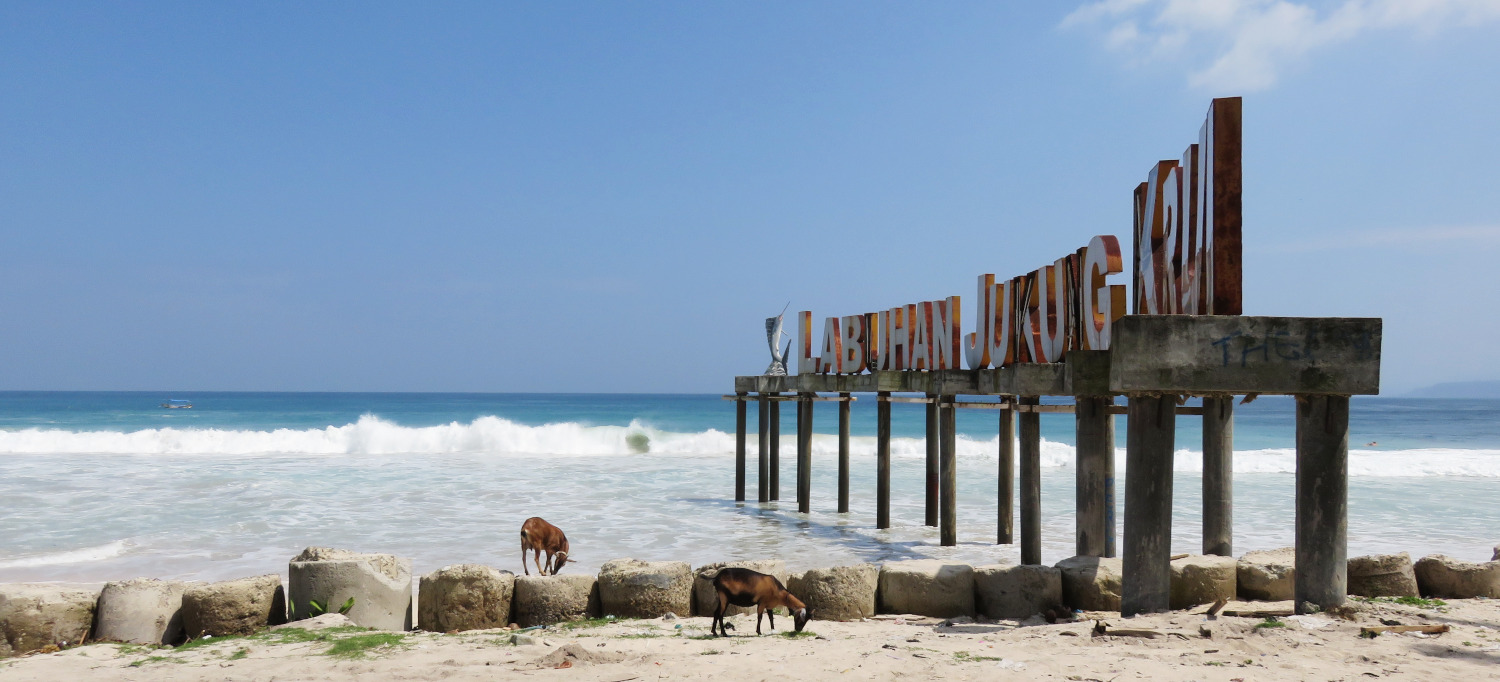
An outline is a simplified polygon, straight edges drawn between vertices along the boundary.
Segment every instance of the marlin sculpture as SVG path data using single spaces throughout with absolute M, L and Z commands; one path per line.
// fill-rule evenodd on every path
M 789 356 L 791 340 L 786 341 L 788 342 L 778 355 L 778 344 L 783 333 L 783 319 L 785 311 L 789 306 L 789 302 L 778 316 L 766 318 L 765 324 L 772 361 L 765 371 L 764 375 L 775 376 L 787 376 L 786 360 Z

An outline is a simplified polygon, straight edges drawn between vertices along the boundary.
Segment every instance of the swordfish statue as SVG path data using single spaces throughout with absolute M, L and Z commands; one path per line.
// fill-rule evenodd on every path
M 778 355 L 778 345 L 781 336 L 785 334 L 783 330 L 783 319 L 785 311 L 789 306 L 789 302 L 778 316 L 766 318 L 765 324 L 772 361 L 763 374 L 770 376 L 787 376 L 786 361 L 789 356 L 791 341 L 789 338 L 784 348 Z

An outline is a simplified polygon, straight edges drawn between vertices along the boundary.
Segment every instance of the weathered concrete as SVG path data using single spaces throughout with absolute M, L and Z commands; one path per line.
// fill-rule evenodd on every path
M 876 508 L 876 529 L 886 529 L 890 527 L 891 455 L 891 404 L 885 399 L 890 397 L 889 392 L 882 392 L 877 395 L 877 443 L 876 451 L 877 473 Z
M 1115 517 L 1114 510 L 1115 461 L 1114 416 L 1111 412 L 1114 398 L 1081 396 L 1075 399 L 1075 433 L 1076 437 L 1075 494 L 1076 517 L 1075 536 L 1076 543 L 1075 554 L 1082 556 L 1114 556 Z
M 1378 395 L 1382 324 L 1379 318 L 1306 318 L 1238 316 L 1128 315 L 1113 323 L 1110 387 L 1113 393 L 1157 392 L 1185 394 L 1236 393 L 1323 395 Z
M 421 578 L 419 586 L 417 627 L 430 632 L 446 632 L 496 628 L 502 628 L 509 624 L 516 577 L 513 573 L 478 564 L 463 564 L 444 567 Z
M 347 616 L 358 626 L 385 630 L 400 631 L 412 629 L 413 620 L 411 560 L 387 554 L 369 554 L 324 547 L 308 547 L 289 563 L 289 620 L 300 620 L 316 614 L 310 603 L 316 601 L 329 611 L 336 611 L 351 597 L 355 600 Z
M 975 597 L 977 613 L 990 618 L 1024 619 L 1052 608 L 1060 608 L 1063 602 L 1061 569 L 1051 566 L 1023 565 L 988 565 L 974 568 Z
M 1169 610 L 1170 606 L 1170 552 L 1176 400 L 1173 395 L 1130 396 L 1128 401 L 1126 488 L 1123 559 L 1123 578 L 1120 609 L 1124 616 Z
M 1020 563 L 1034 565 L 1041 564 L 1041 500 L 1040 471 L 1040 415 L 1035 412 L 1021 412 L 1019 416 L 1019 492 L 1020 514 Z M 1022 405 L 1037 405 L 1041 401 L 1035 396 L 1019 397 L 1018 402 Z
M 791 575 L 787 585 L 788 591 L 805 603 L 812 618 L 819 620 L 834 620 L 845 621 L 871 617 L 876 614 L 876 597 L 880 571 L 874 564 L 857 564 L 855 565 L 812 569 Z
M 1292 547 L 1270 550 L 1253 551 L 1245 554 L 1237 561 L 1237 590 L 1240 599 L 1250 601 L 1284 601 L 1294 599 L 1295 551 Z
M 747 416 L 746 393 L 740 392 L 736 394 L 740 399 L 735 401 L 736 409 L 736 451 L 735 502 L 743 502 L 746 498 L 746 471 L 747 449 Z
M 732 567 L 746 568 L 775 577 L 786 585 L 789 577 L 785 562 L 779 559 L 753 560 L 709 563 L 693 570 L 692 601 L 692 613 L 683 612 L 676 615 L 712 616 L 718 605 L 717 595 L 712 580 L 721 569 Z M 728 605 L 725 615 L 730 616 L 756 612 L 753 607 L 741 607 Z
M 1232 557 L 1233 479 L 1233 396 L 1203 398 L 1202 441 L 1203 471 L 1202 480 L 1203 522 L 1203 554 Z
M 838 513 L 849 513 L 850 481 L 851 402 L 849 393 L 842 393 L 842 399 L 838 404 L 838 424 L 839 428 L 838 443 L 838 488 L 837 509 Z
M 934 560 L 915 560 L 911 561 L 888 562 L 882 566 L 879 575 L 878 610 L 883 613 L 917 614 L 937 617 L 974 616 L 974 572 L 971 566 Z
M 1500 561 L 1500 545 L 1496 545 L 1493 550 L 1492 561 Z
M 757 481 L 758 493 L 758 502 L 763 503 L 770 501 L 770 489 L 769 485 L 770 475 L 769 450 L 769 402 L 764 394 L 757 396 L 758 422 L 758 477 Z
M 1431 555 L 1421 559 L 1414 566 L 1415 575 L 1422 596 L 1449 598 L 1472 598 L 1477 597 L 1500 598 L 1500 561 L 1477 563 L 1463 561 L 1442 555 Z
M 928 401 L 924 406 L 925 418 L 925 470 L 924 521 L 927 526 L 935 527 L 939 525 L 940 475 L 939 455 L 940 441 L 939 407 L 936 396 L 930 393 L 925 396 Z
M 1016 455 L 1015 450 L 1015 427 L 1014 410 L 1007 408 L 999 410 L 998 436 L 997 507 L 997 544 L 1014 544 L 1015 470 Z
M 47 646 L 60 646 L 77 644 L 88 636 L 92 626 L 100 591 L 96 589 L 85 589 L 49 584 L 0 584 L 0 659 L 32 652 Z
M 1348 594 L 1370 597 L 1418 597 L 1419 591 L 1413 564 L 1408 553 L 1403 552 L 1398 554 L 1361 556 L 1348 559 L 1347 578 Z
M 770 469 L 769 488 L 770 501 L 780 501 L 780 493 L 779 478 L 781 469 L 780 464 L 781 426 L 780 401 L 774 400 L 769 403 L 769 443 L 770 447 L 769 462 Z
M 183 595 L 187 583 L 140 578 L 131 580 L 106 583 L 99 598 L 93 637 L 99 640 L 141 644 L 174 645 L 183 642 L 186 638 L 182 615 Z
M 812 439 L 814 414 L 813 410 L 815 403 L 811 398 L 812 393 L 802 393 L 797 404 L 797 469 L 796 473 L 798 513 L 810 514 L 812 469 Z
M 512 605 L 514 622 L 523 627 L 546 625 L 602 615 L 596 576 L 584 574 L 568 574 L 553 576 L 519 576 L 515 578 L 515 587 Z
M 601 605 L 605 614 L 623 618 L 656 618 L 669 613 L 685 616 L 692 612 L 693 576 L 689 565 L 684 562 L 647 562 L 627 558 L 608 561 L 601 568 L 598 579 Z
M 958 542 L 957 523 L 957 504 L 956 415 L 957 408 L 953 407 L 954 396 L 944 396 L 944 402 L 939 405 L 939 421 L 940 441 L 939 445 L 940 511 L 940 546 L 956 546 Z
M 1171 583 L 1170 606 L 1172 610 L 1186 609 L 1195 605 L 1212 603 L 1220 599 L 1233 600 L 1237 595 L 1237 560 L 1232 557 L 1208 555 L 1204 556 L 1190 556 L 1171 561 Z
M 1324 610 L 1345 604 L 1347 593 L 1347 537 L 1348 483 L 1347 476 L 1349 396 L 1299 395 L 1296 399 L 1296 526 L 1295 541 L 1297 568 L 1294 580 L 1295 602 L 1299 613 L 1306 611 L 1308 603 Z
M 1122 587 L 1122 559 L 1085 556 L 1075 556 L 1055 564 L 1061 574 L 1063 602 L 1069 607 L 1087 611 L 1120 611 Z
M 286 623 L 286 599 L 280 575 L 270 574 L 205 584 L 195 583 L 188 586 L 182 597 L 182 614 L 187 636 L 193 640 L 206 635 L 215 636 L 251 635 L 264 627 Z

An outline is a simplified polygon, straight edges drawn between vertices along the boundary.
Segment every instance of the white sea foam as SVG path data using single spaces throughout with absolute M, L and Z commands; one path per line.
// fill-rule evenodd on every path
M 27 568 L 64 565 L 107 560 L 124 554 L 130 547 L 128 540 L 118 540 L 103 545 L 59 552 L 37 554 L 4 560 L 0 560 L 0 569 Z
M 663 431 L 635 420 L 627 426 L 591 426 L 569 422 L 531 426 L 492 416 L 428 427 L 402 426 L 367 414 L 355 423 L 318 429 L 235 430 L 223 429 L 149 429 L 130 432 L 39 429 L 0 431 L 0 454 L 241 455 L 278 454 L 303 455 L 422 455 L 471 454 L 567 456 L 624 455 L 646 451 L 659 454 L 720 455 L 734 453 L 734 435 L 713 429 L 687 433 Z M 1354 476 L 1445 476 L 1500 477 L 1500 450 L 1432 448 L 1388 451 L 1355 449 L 1350 452 L 1349 473 Z M 1237 473 L 1294 473 L 1296 456 L 1292 449 L 1237 450 L 1233 464 Z M 960 435 L 955 439 L 959 458 L 994 460 L 998 454 L 998 438 L 978 439 Z M 1073 446 L 1043 439 L 1040 464 L 1045 468 L 1071 467 L 1074 457 Z M 891 453 L 897 459 L 921 459 L 927 448 L 922 438 L 892 438 Z M 813 437 L 814 456 L 825 457 L 837 454 L 837 436 L 819 433 Z M 1201 471 L 1201 458 L 1196 451 L 1180 450 L 1175 458 L 1175 470 L 1187 472 Z M 873 454 L 877 441 L 872 437 L 853 437 L 850 450 L 859 457 Z M 795 452 L 795 436 L 782 434 L 782 452 Z M 1124 448 L 1117 449 L 1117 470 L 1124 471 Z M 756 448 L 752 433 L 749 448 Z

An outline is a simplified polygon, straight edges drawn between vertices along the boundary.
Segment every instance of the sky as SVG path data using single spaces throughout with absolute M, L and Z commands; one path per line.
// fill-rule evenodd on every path
M 1156 160 L 1178 158 L 1195 138 L 1213 96 L 1244 97 L 1244 312 L 1251 315 L 1384 317 L 1383 393 L 1396 394 L 1438 382 L 1500 379 L 1497 265 L 1500 248 L 1500 0 L 1115 0 L 1053 3 L 895 2 L 56 3 L 0 3 L 0 386 L 0 390 L 181 390 L 576 392 L 730 392 L 734 375 L 760 373 L 769 361 L 762 321 L 787 305 L 823 318 L 972 293 L 977 274 L 1022 275 L 1109 233 L 1129 249 L 1132 191 Z

